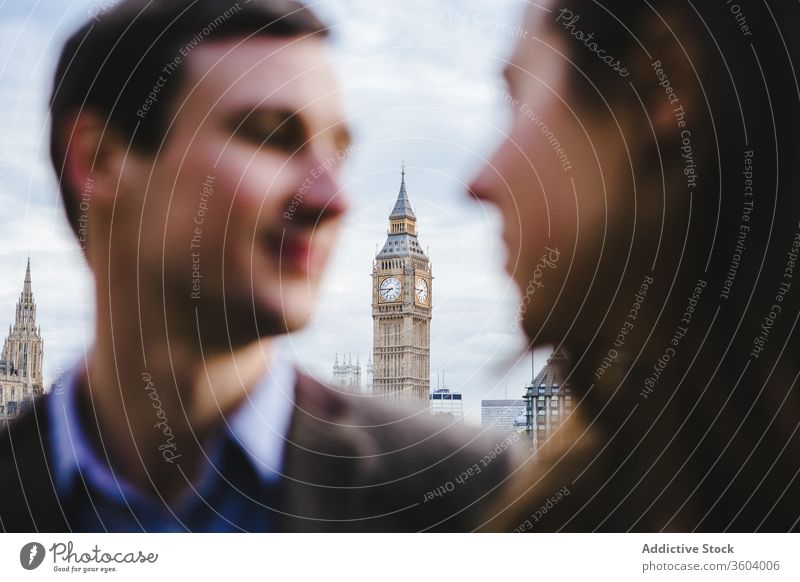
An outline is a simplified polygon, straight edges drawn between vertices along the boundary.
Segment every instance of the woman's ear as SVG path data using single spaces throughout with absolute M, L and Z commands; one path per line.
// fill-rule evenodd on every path
M 692 60 L 692 49 L 687 40 L 677 37 L 674 31 L 680 29 L 670 25 L 671 20 L 668 13 L 650 13 L 643 33 L 638 37 L 644 45 L 645 53 L 639 43 L 634 44 L 638 57 L 630 60 L 633 62 L 631 80 L 644 106 L 653 129 L 659 141 L 676 139 L 689 126 L 698 101 L 700 80 Z

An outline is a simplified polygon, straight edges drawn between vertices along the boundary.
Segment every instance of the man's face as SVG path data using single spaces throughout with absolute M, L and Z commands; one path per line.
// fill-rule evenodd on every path
M 518 311 L 527 336 L 545 341 L 557 341 L 578 311 L 589 287 L 593 284 L 598 255 L 608 234 L 609 214 L 616 210 L 615 197 L 620 151 L 613 127 L 583 105 L 571 88 L 571 77 L 578 74 L 568 60 L 574 46 L 565 44 L 564 36 L 553 32 L 553 25 L 544 21 L 558 14 L 531 6 L 525 20 L 525 28 L 530 34 L 519 42 L 504 72 L 508 87 L 506 99 L 511 108 L 512 123 L 507 137 L 470 186 L 471 192 L 477 199 L 496 205 L 503 218 L 503 239 L 507 248 L 507 270 L 519 287 L 523 298 Z
M 199 319 L 220 324 L 220 333 L 251 335 L 255 323 L 261 336 L 294 330 L 306 323 L 323 271 L 336 238 L 345 206 L 337 180 L 349 141 L 335 81 L 322 39 L 258 38 L 206 43 L 193 50 L 181 66 L 187 67 L 173 106 L 172 127 L 163 149 L 145 163 L 135 161 L 125 174 L 126 194 L 145 211 L 138 235 L 142 281 L 163 281 L 166 307 L 197 306 Z

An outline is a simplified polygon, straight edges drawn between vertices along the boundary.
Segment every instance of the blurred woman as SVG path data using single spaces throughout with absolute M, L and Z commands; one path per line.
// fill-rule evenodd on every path
M 800 314 L 800 180 L 798 40 L 792 26 L 800 21 L 798 3 L 744 3 L 656 0 L 629 2 L 570 0 L 529 6 L 525 19 L 526 31 L 504 71 L 513 121 L 507 137 L 471 185 L 473 196 L 502 210 L 509 270 L 521 290 L 522 325 L 533 345 L 553 343 L 571 362 L 567 381 L 579 401 L 574 414 L 517 476 L 516 492 L 501 502 L 486 523 L 487 529 L 526 531 L 782 531 L 799 529 L 800 511 L 800 396 L 797 322 Z M 555 269 L 536 271 L 540 258 L 555 249 L 561 257 Z

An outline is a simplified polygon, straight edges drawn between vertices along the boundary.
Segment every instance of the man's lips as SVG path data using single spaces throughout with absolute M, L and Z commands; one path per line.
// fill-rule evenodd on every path
M 312 272 L 321 267 L 322 255 L 319 246 L 314 239 L 312 232 L 307 230 L 293 230 L 287 229 L 283 231 L 266 236 L 266 251 L 280 261 L 281 268 L 306 273 Z

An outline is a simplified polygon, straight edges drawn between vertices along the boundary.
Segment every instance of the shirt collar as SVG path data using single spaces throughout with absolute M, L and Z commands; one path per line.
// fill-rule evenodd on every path
M 247 396 L 245 401 L 234 411 L 227 425 L 228 437 L 242 449 L 250 460 L 262 481 L 275 481 L 280 476 L 284 447 L 290 425 L 294 404 L 294 393 L 296 381 L 296 371 L 281 358 L 276 358 L 258 384 Z
M 217 442 L 211 444 L 209 450 L 222 451 L 222 440 L 228 439 L 243 451 L 264 484 L 276 481 L 281 473 L 284 447 L 291 420 L 294 404 L 296 373 L 293 367 L 280 358 L 276 358 L 266 373 L 238 408 L 228 417 L 220 431 L 216 433 Z M 77 406 L 77 390 L 78 380 L 85 365 L 83 360 L 71 369 L 51 391 L 49 409 L 53 430 L 52 450 L 54 455 L 53 463 L 57 485 L 61 491 L 69 491 L 79 474 L 97 487 L 114 496 L 135 494 L 133 488 L 114 475 L 95 453 L 80 422 Z M 212 458 L 212 462 L 220 461 Z

